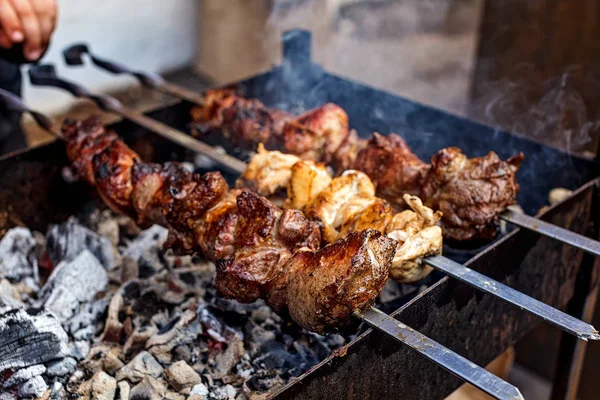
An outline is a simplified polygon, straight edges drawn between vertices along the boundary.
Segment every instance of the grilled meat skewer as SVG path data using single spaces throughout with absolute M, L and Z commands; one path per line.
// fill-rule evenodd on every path
M 286 184 L 287 194 L 283 207 L 296 209 L 304 212 L 307 217 L 321 222 L 322 239 L 326 243 L 334 242 L 354 231 L 370 228 L 384 232 L 398 242 L 398 248 L 390 269 L 390 276 L 395 280 L 406 283 L 421 280 L 431 272 L 433 268 L 422 262 L 424 257 L 442 254 L 442 230 L 437 224 L 443 214 L 423 205 L 418 197 L 404 193 L 403 201 L 411 208 L 395 214 L 388 202 L 375 196 L 375 186 L 365 173 L 353 170 L 347 170 L 337 177 L 331 178 L 324 165 L 302 160 L 297 156 L 283 154 L 277 151 L 266 151 L 260 143 L 258 152 L 251 160 L 246 170 L 235 184 L 239 187 L 249 187 L 266 196 L 279 192 Z
M 384 136 L 375 132 L 368 141 L 359 138 L 355 132 L 349 129 L 348 116 L 339 106 L 329 103 L 294 118 L 279 111 L 267 108 L 257 100 L 248 100 L 235 95 L 233 91 L 218 89 L 207 92 L 205 107 L 195 107 L 192 113 L 194 133 L 200 135 L 210 130 L 220 129 L 233 144 L 240 147 L 255 150 L 257 143 L 265 143 L 268 148 L 299 156 L 305 160 L 327 163 L 339 173 L 349 169 L 363 171 L 372 179 L 379 195 L 395 204 L 405 207 L 402 196 L 406 193 L 419 196 L 428 207 L 441 210 L 444 214 L 441 223 L 446 238 L 457 241 L 492 238 L 496 235 L 495 223 L 499 214 L 509 205 L 516 204 L 516 195 L 519 188 L 515 176 L 524 156 L 520 154 L 503 161 L 493 151 L 483 157 L 469 159 L 457 148 L 442 149 L 432 157 L 431 164 L 426 164 L 415 155 L 401 137 L 395 134 Z M 260 120 L 252 118 L 258 114 L 262 116 Z
M 320 249 L 320 233 L 318 225 L 296 210 L 282 210 L 264 198 L 246 189 L 229 189 L 220 173 L 193 174 L 177 163 L 151 164 L 141 162 L 138 155 L 123 143 L 114 132 L 105 131 L 99 120 L 93 118 L 82 122 L 66 122 L 63 131 L 73 176 L 95 185 L 100 195 L 113 210 L 129 215 L 141 224 L 160 223 L 169 227 L 168 246 L 179 252 L 200 252 L 217 264 L 217 288 L 224 296 L 249 303 L 262 297 L 278 311 L 287 311 L 294 321 L 304 328 L 321 333 L 349 323 L 354 313 L 366 310 L 373 302 L 387 279 L 391 262 L 396 252 L 396 241 L 371 228 L 351 233 L 346 237 Z

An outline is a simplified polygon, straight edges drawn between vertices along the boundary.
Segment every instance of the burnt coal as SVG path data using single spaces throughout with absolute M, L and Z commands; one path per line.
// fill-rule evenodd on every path
M 18 281 L 26 277 L 33 276 L 37 279 L 37 261 L 35 255 L 35 241 L 31 232 L 25 228 L 18 227 L 12 229 L 7 232 L 0 242 L 0 278 L 5 278 L 12 281 Z
M 77 257 L 85 250 L 91 252 L 105 269 L 110 270 L 116 266 L 116 260 L 112 242 L 107 238 L 99 235 L 79 224 L 75 219 L 71 218 L 65 223 L 60 225 L 56 225 L 49 230 L 46 236 L 46 244 L 49 257 L 53 264 L 56 265 L 62 261 L 69 262 L 73 260 Z
M 345 338 L 338 335 L 324 337 L 307 332 L 285 321 L 262 302 L 243 304 L 218 297 L 214 283 L 215 265 L 199 257 L 177 256 L 162 250 L 167 230 L 157 226 L 139 232 L 129 220 L 106 211 L 93 211 L 89 214 L 49 228 L 44 245 L 41 235 L 21 228 L 3 241 L 18 244 L 19 249 L 12 249 L 14 272 L 0 282 L 0 331 L 0 371 L 4 370 L 0 384 L 10 385 L 11 400 L 25 393 L 30 397 L 50 394 L 51 398 L 112 399 L 116 397 L 134 399 L 253 399 L 265 392 L 275 390 L 314 365 L 345 342 Z M 37 264 L 44 266 L 41 279 L 37 278 Z M 86 227 L 76 221 L 86 221 Z

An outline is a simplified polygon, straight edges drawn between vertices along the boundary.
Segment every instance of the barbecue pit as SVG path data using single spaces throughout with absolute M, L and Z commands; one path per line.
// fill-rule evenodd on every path
M 246 96 L 259 98 L 268 105 L 293 110 L 307 109 L 329 101 L 337 103 L 348 112 L 352 126 L 365 136 L 372 131 L 400 133 L 419 156 L 425 157 L 442 147 L 459 145 L 472 157 L 494 149 L 501 157 L 508 157 L 518 150 L 524 152 L 527 157 L 518 177 L 521 188 L 519 202 L 528 214 L 533 214 L 545 204 L 548 193 L 553 187 L 577 189 L 570 198 L 546 211 L 541 218 L 571 230 L 597 237 L 598 216 L 592 211 L 598 207 L 598 180 L 588 181 L 598 175 L 594 163 L 492 128 L 477 124 L 329 74 L 310 62 L 310 38 L 307 33 L 297 31 L 286 34 L 283 64 L 264 74 L 238 83 L 238 89 Z M 336 352 L 313 369 L 278 392 L 280 398 L 313 398 L 351 396 L 358 398 L 383 398 L 403 392 L 403 398 L 442 398 L 460 384 L 458 380 L 382 334 L 366 331 L 355 339 L 343 352 Z M 539 321 L 509 305 L 459 283 L 436 275 L 429 288 L 398 308 L 406 299 L 385 306 L 407 324 L 480 365 L 484 365 L 535 327 Z M 446 249 L 446 255 L 458 261 L 468 260 L 469 266 L 551 305 L 561 308 L 585 298 L 595 285 L 595 260 L 578 250 L 526 231 L 514 230 L 493 243 L 474 248 Z M 0 194 L 0 209 L 8 211 L 1 218 L 0 229 L 6 229 L 20 222 L 32 229 L 45 232 L 49 224 L 63 221 L 93 203 L 95 197 L 85 185 L 71 185 L 63 181 L 59 169 L 67 163 L 62 143 L 54 143 L 1 160 L 0 175 L 6 186 Z M 184 160 L 185 153 L 176 146 L 124 120 L 113 126 L 146 161 Z M 191 104 L 182 102 L 148 114 L 183 131 L 187 129 Z

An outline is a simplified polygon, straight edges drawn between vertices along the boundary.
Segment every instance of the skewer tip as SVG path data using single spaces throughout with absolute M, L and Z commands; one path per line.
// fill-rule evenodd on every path
M 581 339 L 586 340 L 600 340 L 600 334 L 591 324 L 590 326 L 591 332 L 589 333 L 582 333 L 579 335 Z
M 519 390 L 519 389 L 515 387 L 515 393 L 516 391 L 514 398 L 516 400 L 525 400 L 523 396 Z

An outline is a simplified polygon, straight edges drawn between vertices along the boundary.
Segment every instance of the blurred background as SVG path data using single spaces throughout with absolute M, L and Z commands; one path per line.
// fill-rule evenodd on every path
M 597 69 L 600 59 L 600 3 L 596 0 L 279 0 L 182 0 L 160 1 L 135 0 L 73 1 L 59 0 L 59 22 L 51 46 L 43 61 L 55 63 L 60 74 L 95 90 L 113 94 L 131 106 L 144 110 L 162 105 L 170 99 L 141 89 L 132 78 L 115 76 L 91 67 L 65 68 L 60 52 L 73 42 L 88 42 L 97 54 L 137 69 L 160 73 L 168 79 L 197 90 L 232 82 L 269 69 L 281 60 L 280 41 L 282 31 L 294 28 L 309 29 L 313 36 L 313 59 L 328 71 L 461 115 L 503 128 L 588 158 L 597 157 L 600 104 L 600 76 Z M 556 368 L 556 352 L 559 336 L 541 326 L 534 334 L 498 359 L 490 368 L 518 385 L 527 399 L 550 399 L 550 383 Z M 59 117 L 88 115 L 97 109 L 86 101 L 78 101 L 58 90 L 33 88 L 26 83 L 23 96 L 30 106 Z M 588 350 L 579 399 L 598 399 L 592 379 L 600 370 L 592 361 L 600 356 L 600 344 L 592 344 Z M 25 122 L 29 144 L 38 144 L 51 138 Z M 462 387 L 455 398 L 480 398 L 477 392 Z

